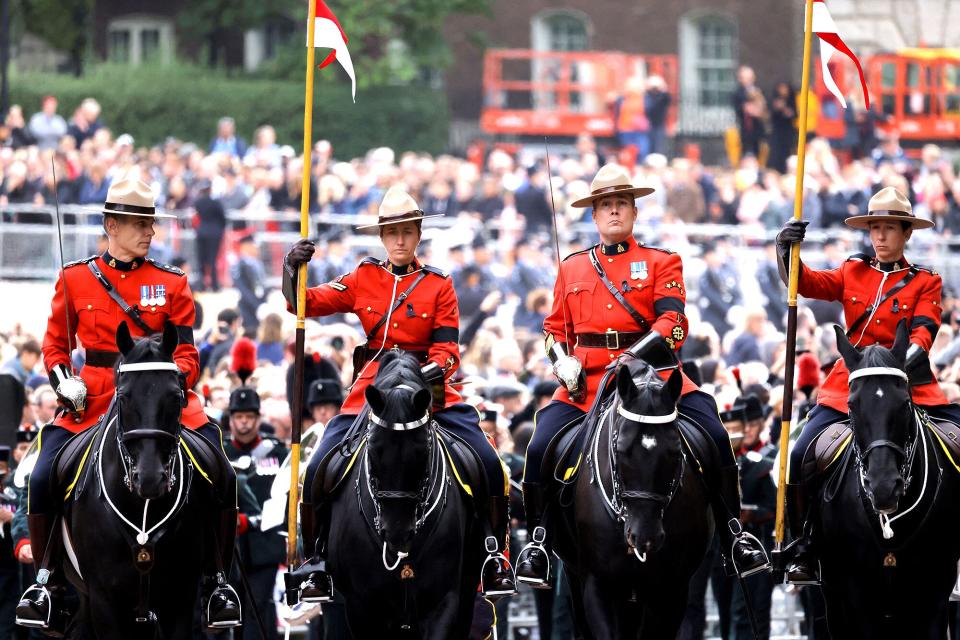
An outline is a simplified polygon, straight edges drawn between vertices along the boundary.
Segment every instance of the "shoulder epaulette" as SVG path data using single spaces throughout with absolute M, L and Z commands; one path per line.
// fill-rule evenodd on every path
M 376 266 L 381 266 L 381 261 L 371 256 L 368 256 L 361 261 L 360 265 L 368 264 Z
M 846 261 L 854 261 L 858 260 L 863 262 L 867 264 L 872 260 L 872 257 L 867 254 L 863 253 L 857 253 L 848 257 Z
M 184 276 L 185 272 L 179 268 L 168 264 L 162 263 L 150 258 L 147 258 L 146 261 L 156 267 L 160 269 L 179 276 Z
M 439 276 L 443 278 L 447 278 L 450 276 L 440 269 L 434 266 L 430 265 L 423 265 L 422 268 L 423 271 Z
M 563 262 L 575 256 L 587 253 L 592 250 L 599 245 L 594 245 L 576 252 L 570 254 L 563 259 Z
M 909 267 L 914 270 L 926 272 L 932 275 L 939 275 L 937 271 L 931 267 L 917 264 L 913 264 Z
M 676 253 L 668 249 L 653 246 L 645 245 L 639 245 L 643 248 L 649 249 L 665 253 L 671 255 Z
M 88 257 L 77 260 L 64 264 L 63 267 L 64 269 L 83 264 L 86 264 L 94 260 L 99 256 L 93 255 Z

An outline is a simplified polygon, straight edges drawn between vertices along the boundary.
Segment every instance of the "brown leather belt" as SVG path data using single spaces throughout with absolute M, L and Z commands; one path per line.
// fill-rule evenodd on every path
M 91 350 L 87 349 L 86 353 L 85 366 L 108 368 L 113 368 L 119 360 L 120 356 L 120 352 L 111 351 Z
M 577 334 L 577 345 L 590 348 L 605 348 L 609 350 L 615 350 L 626 349 L 645 335 L 645 332 L 620 332 L 611 330 L 607 332 L 595 334 L 589 333 L 581 334 Z

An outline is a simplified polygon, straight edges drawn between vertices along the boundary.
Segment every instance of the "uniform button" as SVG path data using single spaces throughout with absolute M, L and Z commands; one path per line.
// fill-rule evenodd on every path
M 398 323 L 394 322 L 396 323 L 393 323 L 393 328 L 398 328 Z
M 156 307 L 151 307 L 151 312 L 156 312 Z
M 421 314 L 423 319 L 427 318 L 427 313 L 425 312 Z
M 610 359 L 612 359 L 616 356 L 615 355 L 614 353 L 610 353 L 609 356 Z
M 880 324 L 881 322 L 880 318 L 879 320 L 878 318 L 876 321 L 877 324 Z
M 857 298 L 856 297 L 852 297 L 852 302 L 856 302 Z
M 393 347 L 391 348 L 397 349 L 400 347 L 397 344 L 393 344 Z
M 612 303 L 608 303 L 607 306 L 608 309 L 612 309 Z
M 125 279 L 126 275 L 125 274 L 121 274 L 121 279 Z
M 573 290 L 573 292 L 578 292 L 579 288 L 578 287 L 574 287 Z
M 608 263 L 612 263 L 613 262 L 613 258 L 609 258 L 607 259 Z
M 902 307 L 905 311 L 908 307 L 908 305 L 904 304 L 906 305 L 902 305 Z
M 92 304 L 88 304 L 87 306 L 87 310 L 92 310 Z
M 372 309 L 369 305 L 366 309 L 367 312 L 370 312 Z

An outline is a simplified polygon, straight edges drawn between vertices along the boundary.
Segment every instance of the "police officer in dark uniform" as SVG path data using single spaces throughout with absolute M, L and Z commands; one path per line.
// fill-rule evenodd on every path
M 764 437 L 764 427 L 772 409 L 764 404 L 754 395 L 748 395 L 737 399 L 731 409 L 721 414 L 721 419 L 731 433 L 731 439 L 736 450 L 742 494 L 741 520 L 745 530 L 768 546 L 773 543 L 774 523 L 777 493 L 772 474 L 777 449 Z M 772 574 L 763 572 L 747 577 L 743 582 L 756 617 L 760 638 L 769 638 L 773 583 Z M 730 640 L 754 640 L 744 595 L 742 589 L 734 589 L 731 594 L 730 611 Z M 743 435 L 739 441 L 732 436 L 737 430 Z
M 279 441 L 260 434 L 260 399 L 256 390 L 250 387 L 241 387 L 232 391 L 228 405 L 230 436 L 224 443 L 224 449 L 242 484 L 246 485 L 256 498 L 256 505 L 245 505 L 241 500 L 238 533 L 238 543 L 242 562 L 248 573 L 250 593 L 246 593 L 243 605 L 256 607 L 262 619 L 271 622 L 275 619 L 273 591 L 279 566 L 285 559 L 286 547 L 282 524 L 263 531 L 261 524 L 261 515 L 265 502 L 271 498 L 271 488 L 282 463 L 288 453 L 287 447 Z M 236 638 L 246 640 L 260 640 L 260 633 L 255 622 L 255 617 L 245 616 L 244 623 Z M 277 638 L 275 624 L 267 624 L 268 638 Z

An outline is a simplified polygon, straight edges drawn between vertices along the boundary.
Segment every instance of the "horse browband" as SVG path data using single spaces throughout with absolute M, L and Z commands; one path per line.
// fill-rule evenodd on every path
M 654 424 L 667 424 L 676 420 L 678 413 L 676 409 L 671 413 L 664 415 L 644 415 L 631 412 L 623 408 L 622 403 L 617 409 L 617 413 L 628 420 L 639 423 Z
M 179 368 L 174 362 L 148 362 L 142 363 L 121 364 L 118 369 L 118 373 L 152 371 L 173 371 L 180 372 Z
M 390 430 L 401 431 L 414 430 L 428 423 L 431 417 L 429 411 L 421 418 L 415 421 L 403 423 L 390 423 L 383 420 L 371 411 L 369 414 L 369 420 L 379 427 Z
M 859 378 L 873 376 L 895 376 L 907 380 L 908 376 L 905 372 L 899 369 L 891 367 L 867 367 L 849 373 L 848 382 L 851 382 Z

